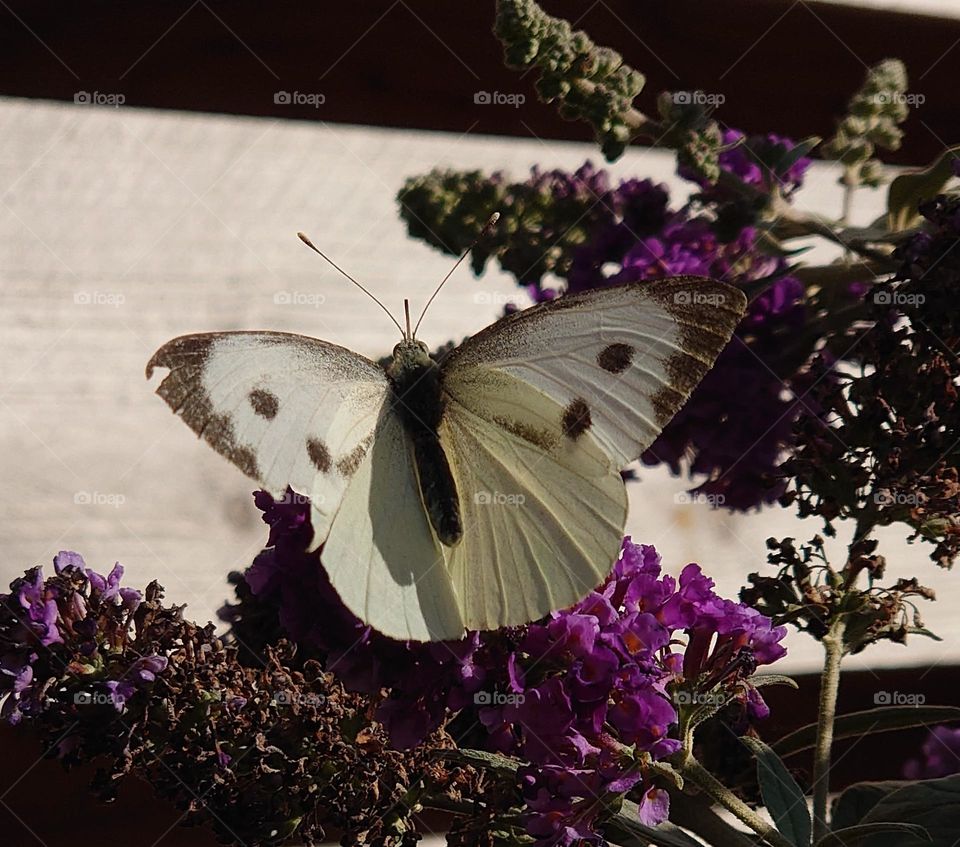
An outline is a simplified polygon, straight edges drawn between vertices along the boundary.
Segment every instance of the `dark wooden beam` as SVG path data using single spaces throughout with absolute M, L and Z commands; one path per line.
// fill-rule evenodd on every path
M 531 75 L 523 77 L 502 67 L 500 46 L 492 34 L 493 3 L 415 3 L 404 0 L 369 0 L 363 3 L 262 3 L 249 0 L 172 0 L 131 3 L 106 0 L 65 4 L 51 0 L 10 0 L 0 11 L 0 31 L 6 59 L 0 67 L 0 94 L 70 100 L 79 92 L 123 95 L 127 105 L 545 138 L 589 139 L 587 128 L 565 122 L 534 98 Z M 574 0 L 544 0 L 549 11 L 574 21 L 597 40 L 618 50 L 649 79 L 638 105 L 651 111 L 658 92 L 669 89 L 700 89 L 726 98 L 717 116 L 730 126 L 792 135 L 829 134 L 850 93 L 860 83 L 866 65 L 888 56 L 904 58 L 911 74 L 911 89 L 926 99 L 910 118 L 906 145 L 891 161 L 913 163 L 928 161 L 944 144 L 956 141 L 960 88 L 953 83 L 960 60 L 960 22 L 792 0 L 734 0 L 721 4 L 704 4 L 698 0 L 602 0 L 591 5 Z M 523 94 L 527 101 L 520 107 L 475 104 L 476 91 Z M 278 91 L 323 96 L 324 104 L 275 102 Z

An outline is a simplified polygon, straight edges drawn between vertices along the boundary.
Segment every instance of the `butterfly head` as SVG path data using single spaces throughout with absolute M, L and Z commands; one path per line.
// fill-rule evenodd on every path
M 426 344 L 415 339 L 405 338 L 394 347 L 391 361 L 388 371 L 398 373 L 415 371 L 431 365 L 432 361 L 429 354 L 429 349 Z

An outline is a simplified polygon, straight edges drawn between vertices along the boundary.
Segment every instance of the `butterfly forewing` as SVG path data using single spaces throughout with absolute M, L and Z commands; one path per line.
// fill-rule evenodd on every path
M 632 461 L 653 442 L 715 360 L 742 315 L 746 301 L 741 291 L 706 278 L 677 277 L 663 280 L 617 286 L 569 295 L 506 317 L 471 338 L 449 355 L 444 364 L 444 386 L 454 398 L 464 393 L 464 384 L 481 373 L 505 372 L 522 380 L 529 388 L 546 394 L 560 405 L 563 413 L 554 430 L 573 434 L 589 430 L 620 469 Z
M 270 332 L 230 332 L 180 336 L 161 347 L 146 366 L 148 379 L 155 367 L 169 368 L 157 392 L 197 434 L 275 496 L 282 496 L 289 485 L 298 493 L 311 495 L 314 532 L 322 541 L 350 481 L 372 441 L 373 432 L 390 388 L 382 367 L 347 349 L 305 336 Z

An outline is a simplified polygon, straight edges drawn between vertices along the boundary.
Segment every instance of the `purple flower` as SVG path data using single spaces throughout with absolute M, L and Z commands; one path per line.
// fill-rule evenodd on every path
M 806 157 L 800 157 L 786 164 L 787 158 L 797 145 L 790 139 L 772 133 L 747 137 L 739 130 L 729 128 L 723 131 L 723 142 L 726 148 L 719 155 L 720 169 L 737 177 L 745 183 L 768 191 L 776 187 L 788 196 L 801 186 L 812 160 Z M 697 182 L 709 197 L 721 191 L 689 168 L 681 167 L 678 172 L 680 176 Z
M 648 181 L 629 180 L 597 193 L 608 212 L 592 221 L 589 240 L 574 250 L 566 279 L 569 293 L 615 284 L 685 274 L 708 276 L 738 285 L 769 280 L 753 298 L 737 334 L 688 401 L 642 458 L 647 465 L 666 464 L 677 474 L 684 463 L 692 476 L 707 480 L 693 490 L 715 505 L 742 510 L 775 501 L 785 489 L 778 467 L 782 454 L 794 441 L 793 424 L 803 407 L 797 397 L 805 392 L 804 372 L 797 372 L 795 383 L 786 382 L 804 361 L 804 355 L 789 351 L 784 339 L 797 338 L 807 319 L 802 282 L 786 274 L 787 262 L 762 250 L 754 227 L 742 226 L 731 240 L 721 240 L 707 216 L 691 217 L 691 209 L 669 210 L 667 189 Z M 743 140 L 743 134 L 732 130 L 724 136 L 731 147 L 721 154 L 721 165 L 751 185 L 764 186 L 774 181 L 770 168 L 793 148 L 792 142 L 772 135 Z M 778 174 L 781 186 L 791 190 L 800 184 L 810 160 L 802 157 Z M 530 289 L 535 300 L 555 299 L 557 291 L 537 286 Z M 565 197 L 571 191 L 558 172 L 551 172 L 551 184 Z
M 168 664 L 164 656 L 144 656 L 131 667 L 118 666 L 115 657 L 130 636 L 132 615 L 141 602 L 141 593 L 119 585 L 124 569 L 117 563 L 106 578 L 86 567 L 83 558 L 77 553 L 61 550 L 54 559 L 54 575 L 45 579 L 41 567 L 34 568 L 12 583 L 10 594 L 0 596 L 0 697 L 5 696 L 0 716 L 11 724 L 41 714 L 54 697 L 62 697 L 77 707 L 100 702 L 93 695 L 104 694 L 118 711 L 134 692 L 150 687 Z M 52 685 L 65 672 L 74 685 Z M 75 656 L 69 663 L 62 656 Z
M 933 779 L 960 773 L 960 728 L 941 726 L 932 729 L 921 747 L 921 758 L 909 760 L 904 766 L 903 771 L 904 778 L 912 780 L 925 779 Z
M 414 747 L 444 723 L 455 738 L 458 726 L 468 729 L 470 745 L 523 757 L 528 763 L 521 772 L 528 811 L 528 832 L 541 840 L 565 843 L 581 839 L 598 841 L 599 796 L 624 793 L 638 801 L 645 820 L 655 823 L 666 819 L 668 798 L 636 757 L 642 752 L 656 761 L 673 755 L 681 744 L 674 734 L 679 715 L 668 691 L 677 683 L 708 691 L 720 687 L 746 699 L 752 718 L 763 715 L 762 702 L 745 681 L 756 666 L 780 658 L 785 631 L 751 609 L 716 595 L 713 581 L 695 564 L 686 565 L 678 579 L 662 573 L 656 549 L 626 540 L 607 580 L 579 603 L 526 626 L 497 632 L 471 633 L 461 641 L 429 644 L 396 642 L 369 629 L 345 609 L 323 573 L 321 552 L 304 552 L 311 537 L 308 503 L 274 503 L 261 492 L 256 499 L 270 527 L 271 547 L 262 552 L 248 572 L 249 585 L 260 598 L 276 604 L 280 622 L 304 646 L 311 645 L 344 684 L 369 693 L 388 692 L 376 711 L 396 748 Z

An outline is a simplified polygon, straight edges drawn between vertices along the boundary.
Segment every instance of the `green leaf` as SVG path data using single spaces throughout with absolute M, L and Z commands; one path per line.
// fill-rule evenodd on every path
M 782 173 L 786 171 L 801 158 L 805 156 L 821 143 L 822 139 L 817 136 L 811 136 L 795 144 L 797 145 L 785 153 L 776 163 L 776 173 Z
M 960 720 L 960 707 L 946 706 L 887 706 L 874 709 L 850 713 L 837 717 L 834 729 L 835 740 L 875 733 L 883 732 Z M 780 739 L 772 745 L 777 754 L 785 758 L 813 747 L 815 743 L 817 724 L 808 724 Z
M 907 229 L 917 223 L 920 218 L 917 207 L 920 202 L 930 199 L 940 193 L 953 174 L 952 163 L 960 154 L 960 145 L 945 149 L 928 168 L 902 174 L 893 180 L 889 186 L 887 202 L 887 225 L 890 230 L 896 232 Z
M 637 804 L 631 801 L 624 801 L 623 810 L 608 820 L 603 828 L 605 838 L 624 847 L 644 847 L 649 844 L 659 847 L 704 847 L 701 843 L 672 824 L 666 823 L 653 828 L 638 822 L 639 808 Z
M 831 816 L 831 826 L 837 829 L 849 828 L 860 823 L 870 810 L 882 799 L 894 791 L 911 783 L 903 781 L 865 781 L 850 786 L 842 792 L 833 805 Z
M 892 792 L 877 802 L 864 818 L 862 824 L 897 822 L 907 821 L 925 828 L 934 847 L 955 847 L 960 830 L 960 774 L 939 779 L 918 781 L 906 785 Z M 869 847 L 902 847 L 903 841 L 897 836 L 880 836 L 870 839 Z
M 837 830 L 829 834 L 816 843 L 815 847 L 852 847 L 872 835 L 895 832 L 903 834 L 919 840 L 931 841 L 930 835 L 924 827 L 914 824 L 899 822 L 885 822 L 859 825 Z
M 798 684 L 791 677 L 781 674 L 755 674 L 747 680 L 749 684 L 757 688 L 773 685 L 786 685 L 794 689 L 798 689 Z
M 812 836 L 812 824 L 804 793 L 783 762 L 771 748 L 761 741 L 745 736 L 742 741 L 751 751 L 757 759 L 758 771 L 758 779 L 763 800 L 779 831 L 796 847 L 810 847 Z
M 506 774 L 514 774 L 522 763 L 518 760 L 501 754 L 479 750 L 463 748 L 465 749 L 446 749 L 438 751 L 438 757 L 444 759 L 458 762 Z

